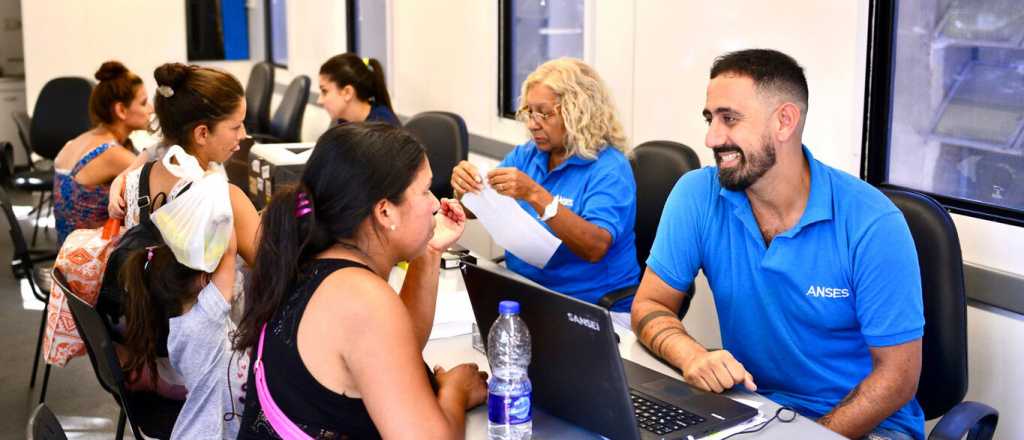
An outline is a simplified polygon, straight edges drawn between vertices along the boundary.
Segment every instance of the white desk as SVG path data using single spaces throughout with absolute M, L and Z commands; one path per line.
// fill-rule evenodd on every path
M 471 347 L 471 335 L 462 335 L 429 341 L 423 353 L 425 361 L 432 367 L 438 365 L 448 368 L 464 362 L 476 362 L 484 372 L 488 370 L 487 357 Z M 842 439 L 843 437 L 799 415 L 792 423 L 772 422 L 760 432 L 733 437 L 740 440 L 749 438 L 768 439 Z M 599 435 L 592 433 L 546 413 L 539 408 L 534 408 L 533 439 L 600 439 Z M 615 327 L 620 338 L 619 349 L 623 358 L 628 359 L 670 376 L 682 380 L 679 374 L 649 354 L 636 339 L 631 330 Z M 486 404 L 469 411 L 466 420 L 467 439 L 487 439 L 487 417 Z M 757 394 L 742 390 L 733 390 L 726 393 L 727 396 L 762 402 L 760 409 L 766 416 L 774 414 L 779 405 Z M 461 294 L 465 294 L 465 287 L 459 270 L 443 270 L 441 286 L 454 286 Z

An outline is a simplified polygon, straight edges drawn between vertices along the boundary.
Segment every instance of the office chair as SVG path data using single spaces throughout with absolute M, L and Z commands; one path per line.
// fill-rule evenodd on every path
M 34 387 L 36 377 L 40 360 L 42 341 L 45 328 L 49 295 L 51 284 L 47 275 L 57 254 L 55 250 L 34 250 L 29 248 L 21 229 L 20 224 L 13 210 L 12 202 L 8 194 L 4 189 L 0 187 L 0 206 L 8 223 L 13 252 L 11 263 L 12 272 L 17 280 L 25 279 L 28 283 L 33 296 L 44 304 L 39 327 L 30 383 L 30 388 Z M 40 394 L 40 403 L 44 402 L 47 389 L 51 366 L 47 364 L 44 371 L 43 383 Z M 20 289 L 15 289 L 16 293 L 20 294 Z
M 58 77 L 47 82 L 40 92 L 35 104 L 28 132 L 29 159 L 32 152 L 52 162 L 66 143 L 92 127 L 87 104 L 94 84 L 87 79 L 79 77 Z M 39 226 L 39 220 L 44 204 L 49 199 L 47 195 L 52 192 L 54 178 L 53 169 L 45 170 L 33 169 L 14 177 L 14 187 L 21 190 L 40 193 L 39 200 L 35 210 L 36 218 L 31 244 L 35 245 Z
M 948 440 L 959 439 L 968 434 L 969 439 L 986 440 L 992 438 L 998 422 L 998 410 L 977 402 L 961 402 L 967 392 L 968 380 L 967 349 L 967 318 L 962 256 L 957 231 L 948 213 L 938 202 L 922 194 L 905 190 L 884 189 L 883 193 L 902 211 L 915 243 L 920 264 L 925 324 L 922 354 L 922 370 L 916 396 L 928 420 L 942 417 L 929 435 L 929 439 Z
M 311 83 L 309 77 L 305 75 L 299 75 L 293 79 L 287 88 L 270 123 L 268 134 L 256 134 L 251 136 L 259 143 L 286 143 L 301 142 L 301 130 L 304 114 L 308 101 Z
M 460 116 L 454 113 L 437 111 L 421 112 L 412 118 L 403 126 L 426 148 L 433 175 L 431 190 L 438 198 L 447 197 L 452 197 L 453 191 L 450 182 L 453 168 L 462 160 L 467 160 L 469 147 L 468 134 L 465 122 Z
M 63 428 L 57 418 L 45 404 L 40 403 L 31 414 L 27 429 L 27 438 L 34 440 L 68 440 Z
M 676 183 L 682 175 L 701 166 L 699 158 L 693 150 L 684 144 L 670 141 L 648 141 L 635 147 L 630 160 L 636 182 L 636 201 L 635 242 L 641 277 L 646 268 L 646 261 L 649 255 L 667 198 Z M 636 292 L 634 288 L 633 292 L 623 291 L 613 292 L 601 298 L 598 304 L 608 308 L 618 301 Z M 687 313 L 695 291 L 692 283 L 678 314 L 681 319 Z
M 31 119 L 27 112 L 18 110 L 20 111 L 13 111 L 11 115 L 16 127 L 21 143 L 26 155 L 27 165 L 28 170 L 35 170 L 35 164 L 32 158 L 32 153 L 30 141 Z M 16 165 L 15 163 L 15 168 L 21 168 Z M 24 171 L 21 169 L 17 169 L 17 171 Z
M 168 439 L 184 402 L 165 398 L 151 392 L 131 392 L 125 389 L 125 379 L 116 354 L 113 342 L 100 314 L 91 306 L 77 297 L 70 289 L 66 280 L 60 270 L 53 270 L 53 282 L 65 295 L 77 329 L 85 345 L 96 376 L 102 388 L 111 394 L 121 409 L 119 416 L 116 439 L 123 439 L 126 419 L 136 439 L 151 438 Z
M 274 82 L 274 66 L 265 61 L 254 64 L 250 72 L 245 91 L 247 107 L 245 119 L 245 125 L 248 132 L 253 134 L 258 133 L 268 134 L 270 129 L 270 116 L 271 98 L 273 94 Z

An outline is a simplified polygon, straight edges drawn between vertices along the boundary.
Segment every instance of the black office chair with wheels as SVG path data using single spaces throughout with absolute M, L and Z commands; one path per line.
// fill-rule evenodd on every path
M 416 115 L 403 126 L 423 144 L 426 149 L 433 174 L 433 181 L 431 185 L 431 191 L 439 198 L 453 196 L 453 190 L 450 183 L 453 168 L 461 161 L 468 159 L 469 144 L 467 127 L 462 117 L 454 113 L 438 111 L 428 111 Z
M 634 230 L 638 263 L 642 275 L 646 267 L 646 261 L 649 255 L 667 198 L 676 183 L 684 173 L 700 168 L 700 160 L 694 151 L 686 145 L 677 142 L 656 140 L 643 143 L 634 148 L 631 159 L 637 192 L 636 198 L 637 210 Z M 609 294 L 599 300 L 598 304 L 608 308 L 616 302 L 628 296 L 629 292 L 620 291 Z M 686 314 L 695 291 L 692 285 L 688 290 L 686 299 L 679 312 L 680 319 Z
M 264 61 L 253 65 L 246 85 L 245 94 L 247 106 L 245 120 L 245 125 L 248 132 L 254 134 L 259 133 L 268 134 L 270 129 L 270 116 L 271 98 L 273 94 L 274 82 L 274 66 L 268 62 Z
M 252 136 L 257 143 L 286 143 L 301 142 L 301 131 L 304 114 L 309 98 L 311 81 L 308 76 L 300 75 L 293 79 L 287 88 L 270 123 L 269 132 L 265 134 L 256 134 Z
M 126 419 L 136 439 L 149 438 L 168 439 L 184 402 L 165 398 L 151 392 L 128 392 L 125 387 L 125 379 L 116 354 L 113 342 L 100 314 L 91 306 L 77 297 L 70 289 L 62 273 L 58 270 L 53 270 L 53 281 L 66 297 L 77 330 L 85 345 L 96 376 L 102 388 L 111 394 L 121 408 L 117 430 L 116 439 L 123 439 Z
M 27 431 L 27 438 L 34 440 L 68 440 L 65 432 L 59 421 L 49 408 L 45 404 L 41 403 L 35 409 L 30 416 Z
M 89 115 L 88 104 L 93 85 L 90 80 L 79 77 L 58 77 L 47 82 L 40 92 L 35 104 L 29 128 L 28 143 L 31 159 L 31 151 L 52 162 L 66 143 L 92 127 Z M 40 193 L 36 211 L 36 224 L 33 230 L 32 245 L 36 243 L 39 221 L 47 195 L 52 192 L 54 177 L 52 168 L 45 170 L 35 168 L 15 175 L 13 186 L 20 190 Z
M 882 190 L 903 213 L 916 246 L 921 273 L 925 326 L 923 339 L 922 370 L 916 396 L 928 420 L 942 417 L 929 435 L 929 439 L 942 440 L 962 439 L 965 434 L 972 440 L 992 439 L 998 420 L 998 411 L 979 402 L 962 402 L 968 388 L 966 297 L 960 244 L 955 226 L 946 210 L 932 198 L 916 192 L 890 189 Z
M 24 236 L 19 222 L 13 210 L 12 202 L 7 192 L 0 186 L 0 207 L 8 223 L 13 252 L 11 264 L 12 272 L 17 280 L 23 279 L 27 281 L 34 297 L 44 303 L 37 337 L 37 341 L 30 382 L 30 388 L 34 387 L 36 377 L 40 360 L 41 349 L 47 314 L 46 305 L 48 305 L 49 293 L 51 284 L 49 274 L 57 254 L 55 250 L 34 250 L 29 248 Z M 47 364 L 44 371 L 42 388 L 40 394 L 40 402 L 44 402 L 47 389 L 51 366 Z M 15 289 L 16 293 L 20 294 L 20 289 Z

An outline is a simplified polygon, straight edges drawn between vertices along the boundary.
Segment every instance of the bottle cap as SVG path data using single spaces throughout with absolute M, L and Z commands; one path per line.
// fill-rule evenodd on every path
M 498 309 L 500 314 L 518 314 L 520 310 L 520 304 L 516 301 L 507 301 L 500 301 Z

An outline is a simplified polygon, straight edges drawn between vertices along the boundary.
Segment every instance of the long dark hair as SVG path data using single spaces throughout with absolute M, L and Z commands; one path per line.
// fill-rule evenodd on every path
M 95 72 L 94 76 L 98 83 L 91 93 L 89 100 L 89 115 L 94 126 L 103 123 L 111 125 L 114 121 L 113 105 L 120 102 L 128 108 L 134 99 L 138 88 L 143 85 L 142 79 L 118 61 L 107 61 Z
M 371 58 L 364 60 L 354 53 L 343 53 L 330 58 L 321 67 L 319 73 L 326 76 L 340 89 L 349 84 L 355 89 L 356 95 L 360 100 L 386 106 L 388 110 L 394 113 L 386 84 L 383 67 L 377 59 Z
M 402 202 L 403 194 L 426 159 L 424 148 L 404 130 L 384 123 L 354 123 L 334 127 L 320 137 L 297 186 L 276 192 L 261 216 L 260 239 L 254 265 L 247 280 L 244 312 L 235 341 L 236 349 L 240 351 L 256 346 L 260 329 L 285 302 L 291 293 L 289 289 L 302 266 L 340 240 L 353 238 L 359 227 L 372 213 L 373 206 L 385 199 L 397 204 Z M 295 216 L 299 192 L 310 202 L 311 213 L 299 217 Z
M 125 288 L 124 312 L 126 324 L 124 344 L 128 355 L 123 368 L 132 378 L 138 378 L 140 373 L 147 370 L 155 382 L 157 374 L 156 363 L 158 345 L 167 334 L 169 318 L 181 315 L 183 304 L 194 302 L 201 289 L 203 272 L 189 268 L 177 261 L 172 251 L 166 245 L 147 248 L 139 248 L 130 253 L 118 272 L 120 284 Z M 152 250 L 152 258 L 148 257 Z
M 155 69 L 154 74 L 158 86 L 169 88 L 173 93 L 168 97 L 158 89 L 154 102 L 155 110 L 163 136 L 169 145 L 178 144 L 192 153 L 192 130 L 199 125 L 207 125 L 212 131 L 214 124 L 225 119 L 240 106 L 244 98 L 244 91 L 241 84 L 234 76 L 222 71 L 206 67 L 176 63 L 166 63 Z

